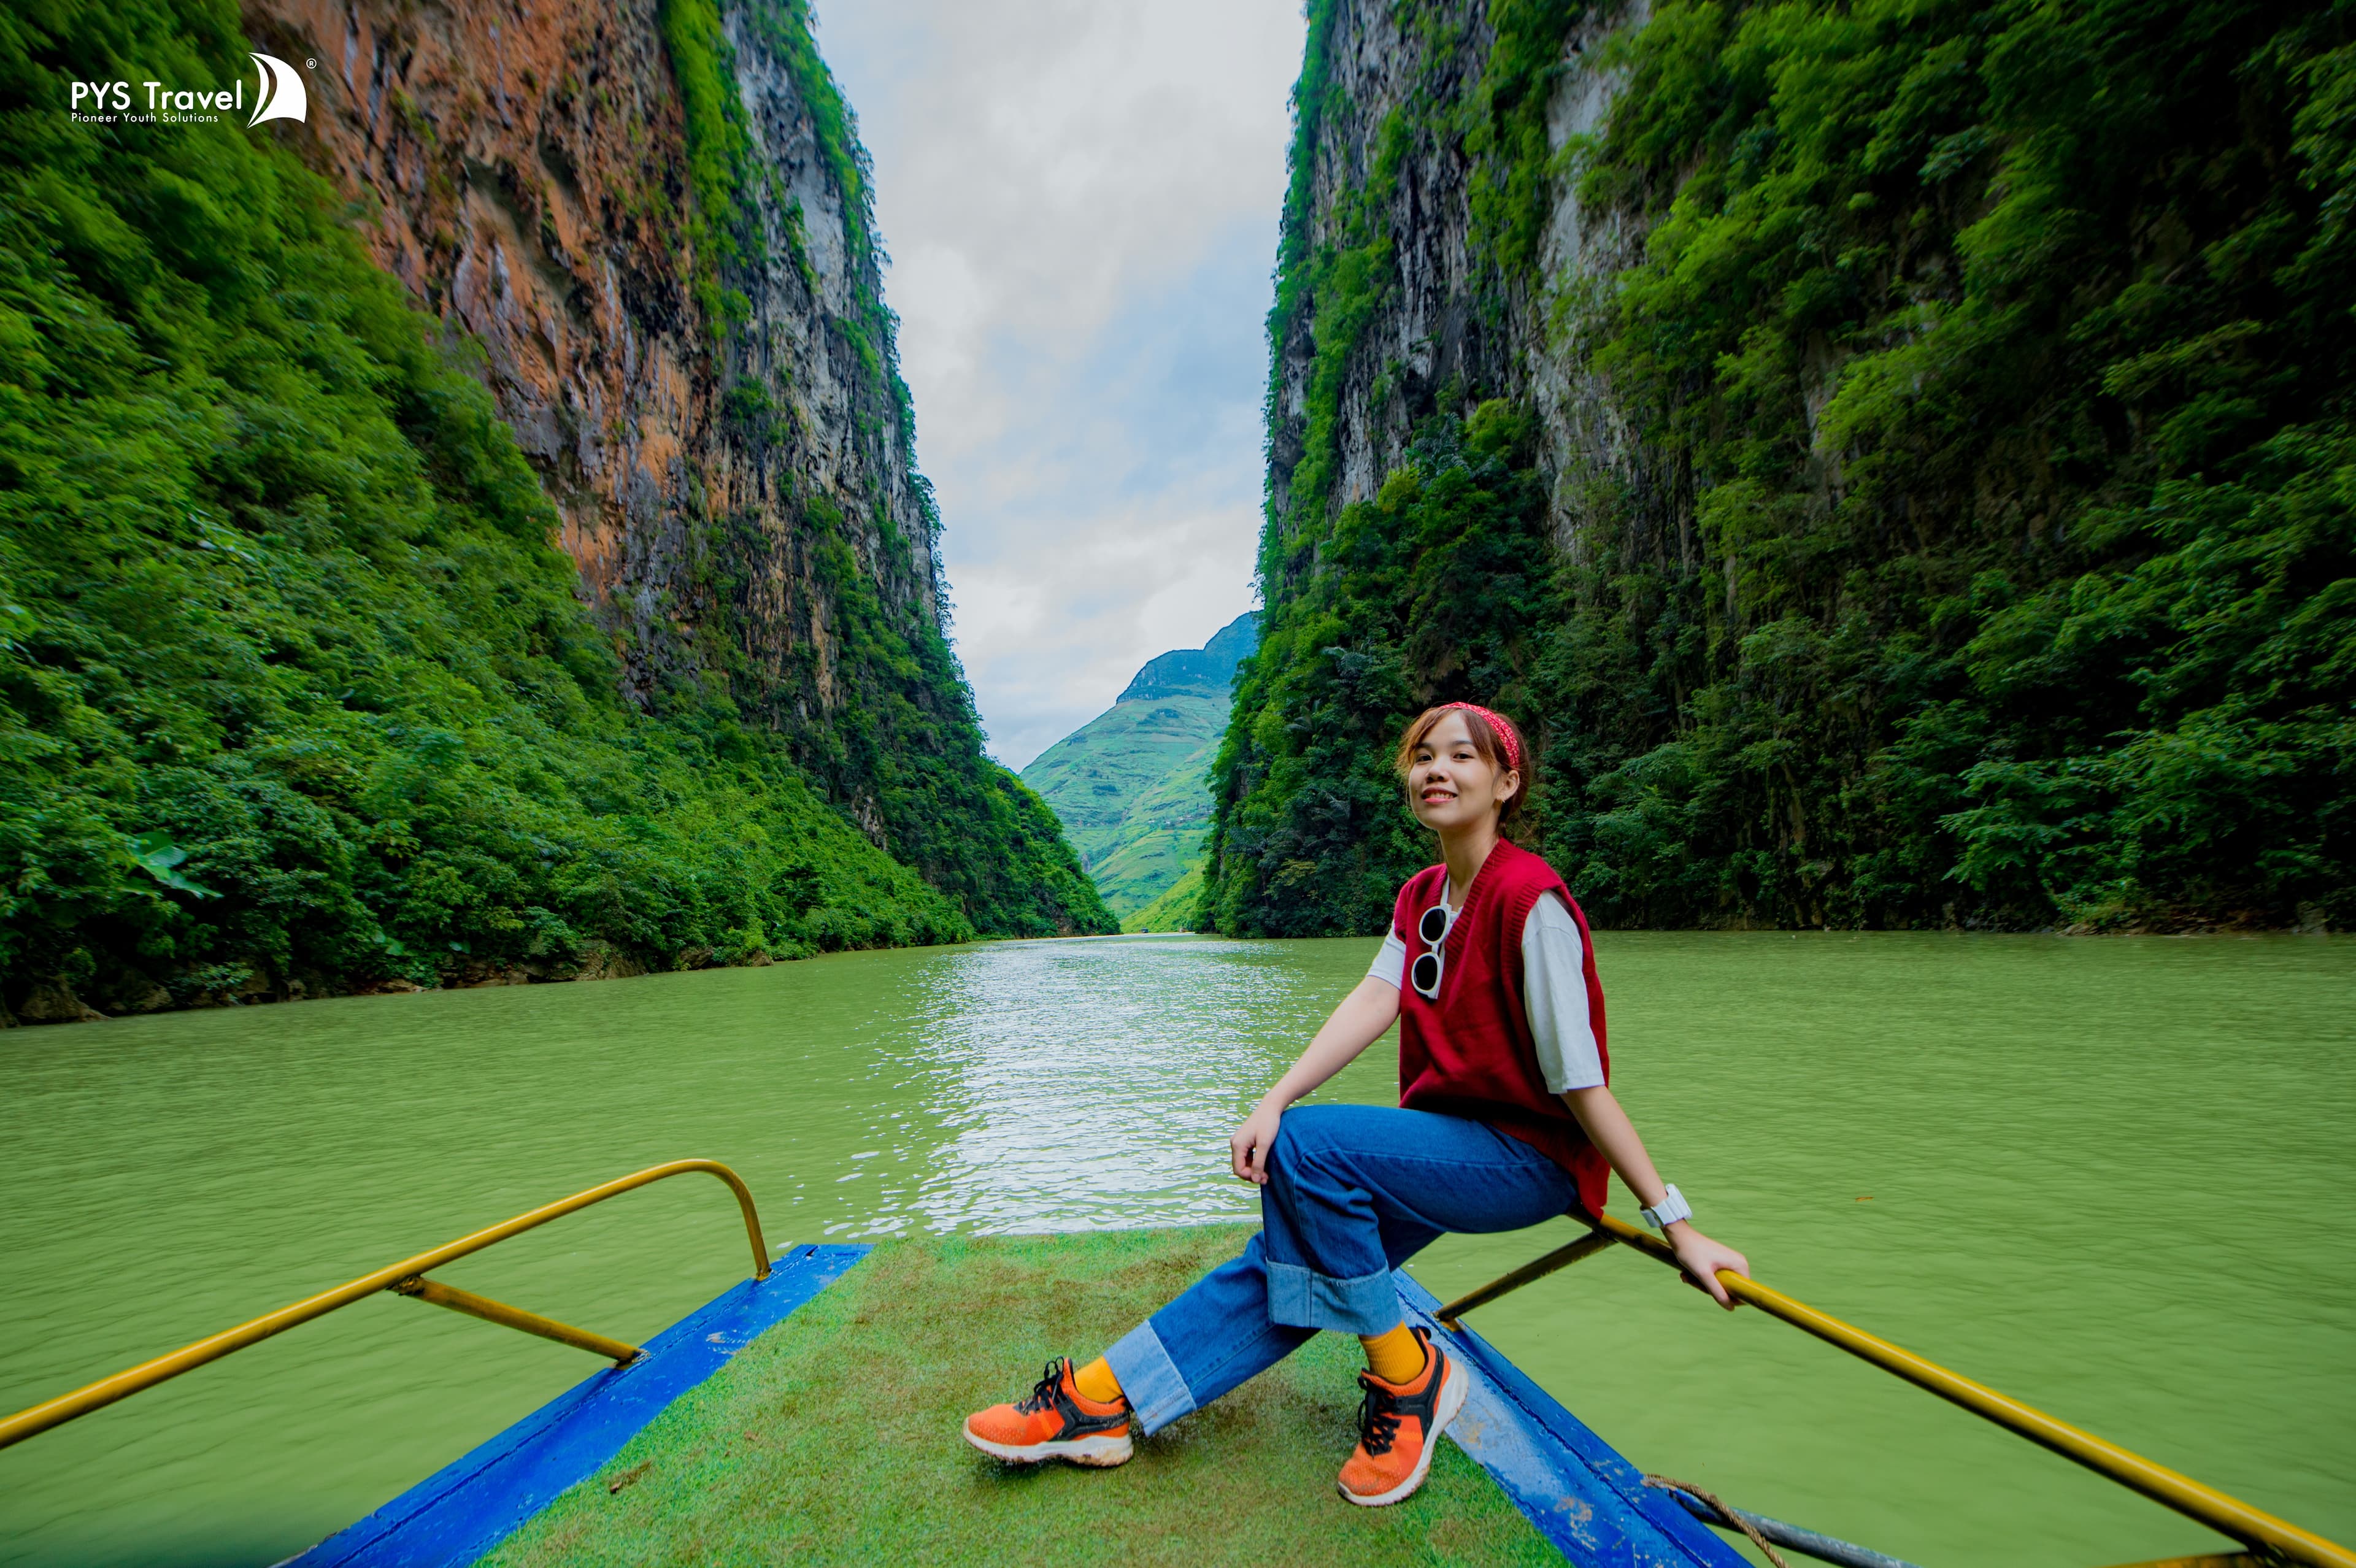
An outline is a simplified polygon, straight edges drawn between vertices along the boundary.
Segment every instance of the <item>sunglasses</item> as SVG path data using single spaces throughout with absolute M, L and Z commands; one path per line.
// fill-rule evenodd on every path
M 1410 971 L 1410 980 L 1415 989 L 1427 999 L 1436 1000 L 1444 969 L 1444 944 L 1458 912 L 1442 902 L 1427 909 L 1419 920 L 1418 934 L 1428 949 L 1414 959 Z

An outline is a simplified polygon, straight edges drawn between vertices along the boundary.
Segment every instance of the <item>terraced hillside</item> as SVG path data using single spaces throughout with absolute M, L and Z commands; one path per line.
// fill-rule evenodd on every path
M 1248 613 L 1219 632 L 1202 648 L 1166 652 L 1142 667 L 1109 709 L 1044 752 L 1021 776 L 1053 808 L 1111 912 L 1126 922 L 1160 900 L 1197 864 L 1211 807 L 1206 781 L 1228 716 L 1232 672 L 1255 648 L 1257 616 Z

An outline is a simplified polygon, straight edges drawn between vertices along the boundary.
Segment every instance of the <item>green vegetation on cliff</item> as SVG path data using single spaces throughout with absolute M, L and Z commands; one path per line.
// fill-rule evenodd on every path
M 1396 275 L 1346 271 L 1396 239 L 1378 148 L 1365 188 L 1312 213 L 1301 171 L 1320 134 L 1325 5 L 1313 8 L 1272 339 L 1314 332 L 1301 459 L 1273 494 L 1261 566 L 1269 617 L 1225 744 L 1206 912 L 1226 932 L 1373 930 L 1397 881 L 1423 859 L 1381 759 L 1398 720 L 1428 700 L 1475 696 L 1517 713 L 1536 734 L 1550 774 L 1531 834 L 1601 923 L 1995 926 L 2356 923 L 2356 25 L 2324 5 L 1661 3 L 1605 63 L 1623 82 L 1601 133 L 1551 153 L 1543 112 L 1578 6 L 1498 0 L 1485 79 L 1419 96 L 1382 142 L 1461 136 L 1472 156 L 1473 309 L 1497 320 L 1514 300 L 1554 329 L 1529 351 L 1595 378 L 1629 440 L 1614 462 L 1565 475 L 1572 537 L 1556 539 L 1532 415 L 1482 400 L 1522 386 L 1445 388 L 1379 497 L 1333 507 L 1326 494 L 1340 440 L 1331 400 Z M 1608 277 L 1543 277 L 1537 237 L 1568 179 L 1595 235 L 1615 219 L 1645 237 L 1633 264 Z
M 1220 756 L 1225 767 L 1240 752 L 1258 764 L 1250 790 L 1224 801 L 1216 820 L 1206 926 L 1231 933 L 1308 935 L 1376 932 L 1386 924 L 1401 880 L 1432 859 L 1430 837 L 1408 815 L 1388 762 L 1401 724 L 1438 689 L 1475 694 L 1513 714 L 1534 708 L 1519 663 L 1547 634 L 1548 580 L 1528 567 L 1547 558 L 1544 487 L 1525 464 L 1527 422 L 1490 403 L 1465 431 L 1453 419 L 1435 418 L 1374 502 L 1346 507 L 1319 549 L 1320 566 L 1265 617 L 1269 628 L 1237 696 L 1237 715 Z M 1425 671 L 1448 669 L 1444 688 Z
M 485 392 L 356 244 L 333 192 L 269 139 L 229 127 L 76 123 L 64 110 L 76 76 L 231 81 L 247 57 L 229 5 L 51 4 L 0 16 L 0 971 L 11 1006 L 66 1017 L 76 994 L 108 1008 L 522 973 L 615 972 L 1055 926 L 1042 912 L 961 902 L 885 855 L 812 792 L 773 735 L 743 722 L 724 686 L 680 695 L 662 716 L 638 714 L 616 697 L 614 656 L 575 597 L 573 564 L 547 543 L 554 515 Z M 1002 837 L 970 852 L 1044 842 L 1076 874 L 1042 805 L 1001 769 L 954 785 Z
M 751 293 L 774 284 L 773 240 L 792 252 L 797 285 L 836 350 L 829 359 L 855 388 L 856 409 L 844 439 L 862 447 L 871 478 L 905 469 L 934 579 L 916 577 L 913 547 L 883 498 L 798 494 L 789 464 L 776 464 L 771 476 L 794 513 L 793 530 L 830 613 L 832 699 L 810 702 L 817 648 L 807 641 L 795 651 L 805 666 L 781 683 L 753 666 L 742 624 L 775 607 L 752 608 L 753 563 L 776 548 L 749 517 L 704 517 L 704 623 L 697 651 L 708 669 L 722 672 L 743 722 L 780 734 L 794 761 L 834 800 L 873 802 L 873 825 L 891 854 L 951 897 L 983 933 L 1034 936 L 1117 930 L 1052 811 L 1013 774 L 988 758 L 969 686 L 939 624 L 918 605 L 947 600 L 938 574 L 940 522 L 928 483 L 913 467 L 916 414 L 896 354 L 897 318 L 884 303 L 869 165 L 851 111 L 818 49 L 808 0 L 735 0 L 731 5 L 754 44 L 781 64 L 810 123 L 818 158 L 842 207 L 850 311 L 830 315 L 803 248 L 803 213 L 795 206 L 776 212 L 784 232 L 764 239 L 761 197 L 784 204 L 776 172 L 758 165 L 718 0 L 664 0 L 661 24 L 682 97 L 695 214 L 687 230 L 701 289 L 721 301 L 709 315 L 715 364 L 729 365 L 729 416 L 736 426 L 790 424 L 768 400 L 765 356 L 734 327 Z M 876 549 L 866 561 L 853 539 L 853 521 L 872 520 Z M 873 508 L 869 520 L 845 516 L 854 505 Z

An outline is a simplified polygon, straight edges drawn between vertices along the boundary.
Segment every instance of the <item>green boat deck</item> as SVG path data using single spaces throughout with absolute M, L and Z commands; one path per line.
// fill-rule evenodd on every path
M 1327 1335 L 1227 1398 L 1139 1443 L 1136 1458 L 1119 1470 L 1005 1467 L 972 1450 L 958 1435 L 968 1411 L 1023 1393 L 1051 1356 L 1090 1357 L 1241 1244 L 1250 1227 L 1219 1226 L 1049 1236 L 890 1241 L 665 1411 L 589 1479 L 563 1493 L 483 1561 L 500 1565 L 948 1563 L 1559 1563 L 1562 1560 L 1483 1469 L 1451 1442 L 1440 1445 L 1426 1488 L 1408 1502 L 1379 1510 L 1353 1507 L 1336 1494 L 1333 1477 L 1354 1444 L 1360 1353 L 1348 1336 Z

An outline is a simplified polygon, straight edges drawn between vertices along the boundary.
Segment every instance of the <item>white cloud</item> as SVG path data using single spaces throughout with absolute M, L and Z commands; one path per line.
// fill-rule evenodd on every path
M 902 316 L 902 361 L 916 400 L 920 462 L 940 494 L 957 639 L 997 756 L 1018 766 L 1108 705 L 1140 664 L 1168 648 L 1196 645 L 1249 605 L 1261 481 L 1258 411 L 1267 371 L 1262 331 L 1284 176 L 1288 92 L 1299 65 L 1303 25 L 1292 0 L 872 0 L 820 3 L 820 46 L 855 109 L 874 163 L 879 226 L 894 258 L 885 298 Z

